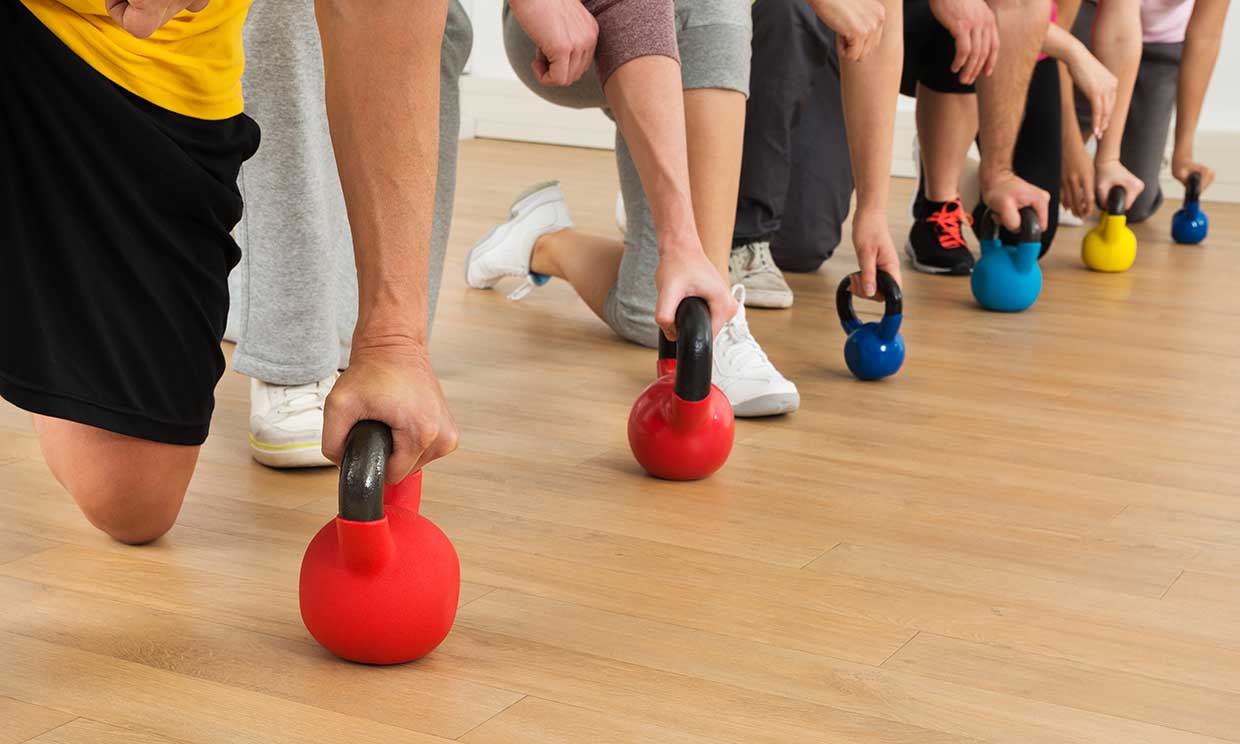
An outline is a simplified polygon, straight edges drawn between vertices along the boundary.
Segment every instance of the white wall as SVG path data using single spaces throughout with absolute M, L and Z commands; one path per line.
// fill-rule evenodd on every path
M 517 81 L 504 52 L 500 20 L 501 0 L 461 0 L 474 25 L 475 41 L 463 86 L 462 135 L 605 148 L 612 146 L 614 128 L 610 121 L 595 111 L 570 111 L 542 102 Z M 1211 199 L 1240 202 L 1240 82 L 1240 22 L 1231 17 L 1226 22 L 1221 52 L 1199 124 L 1196 157 L 1211 164 L 1220 175 L 1210 194 Z M 909 153 L 913 130 L 913 100 L 901 97 L 893 153 L 893 175 L 912 176 L 912 164 Z M 1162 185 L 1170 198 L 1177 198 L 1183 193 L 1179 185 L 1165 173 Z

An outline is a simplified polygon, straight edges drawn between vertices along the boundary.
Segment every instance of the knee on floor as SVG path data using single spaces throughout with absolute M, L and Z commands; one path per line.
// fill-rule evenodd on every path
M 174 485 L 162 487 L 123 478 L 120 482 L 70 482 L 65 485 L 90 523 L 119 542 L 136 545 L 152 542 L 167 532 L 176 521 L 184 496 L 184 489 Z

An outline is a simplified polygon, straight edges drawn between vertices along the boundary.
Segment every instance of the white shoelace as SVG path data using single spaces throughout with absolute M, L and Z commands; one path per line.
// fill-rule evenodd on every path
M 735 374 L 761 371 L 761 375 L 746 375 L 755 379 L 765 379 L 769 377 L 772 366 L 767 356 L 749 330 L 745 316 L 740 313 L 725 325 L 722 332 L 730 342 L 726 345 L 724 356 Z
M 325 404 L 325 400 L 328 389 L 327 381 L 318 381 L 297 386 L 289 386 L 285 388 L 284 398 L 276 408 L 277 413 L 287 416 L 294 416 L 316 409 L 322 410 Z

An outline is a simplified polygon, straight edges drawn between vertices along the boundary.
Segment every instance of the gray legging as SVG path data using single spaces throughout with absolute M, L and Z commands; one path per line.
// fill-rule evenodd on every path
M 655 347 L 659 332 L 654 320 L 656 293 L 654 278 L 659 256 L 653 218 L 634 163 L 623 137 L 616 131 L 616 158 L 626 213 L 625 249 L 616 284 L 608 294 L 605 307 L 606 322 L 618 335 L 634 343 Z M 748 93 L 751 27 L 750 0 L 676 0 L 675 5 L 678 43 L 684 89 L 719 88 Z M 504 40 L 509 61 L 521 81 L 539 96 L 555 104 L 575 109 L 600 108 L 610 116 L 602 89 L 593 69 L 573 85 L 565 88 L 543 87 L 534 76 L 530 64 L 537 52 L 534 44 L 504 5 Z
M 227 337 L 238 341 L 232 364 L 241 373 L 273 384 L 292 385 L 323 379 L 348 364 L 350 342 L 357 315 L 356 277 L 350 232 L 326 120 L 322 54 L 311 0 L 260 0 L 252 6 L 244 31 L 247 62 L 243 82 L 247 111 L 262 127 L 262 143 L 257 155 L 244 165 L 239 180 L 246 211 L 236 231 L 243 258 L 229 279 L 231 302 Z M 459 79 L 472 46 L 472 30 L 468 16 L 456 0 L 451 0 L 442 48 L 439 156 L 429 263 L 429 306 L 434 313 L 446 249 L 454 196 L 459 126 Z
M 1159 179 L 1177 93 L 1183 43 L 1143 43 L 1143 51 L 1126 121 L 1121 148 L 1121 163 L 1145 183 L 1145 188 L 1127 212 L 1127 220 L 1134 223 L 1146 220 L 1161 206 L 1163 199 Z M 1083 1 L 1071 32 L 1088 46 L 1098 5 L 1093 0 Z M 1089 103 L 1077 90 L 1075 103 L 1082 132 L 1091 132 Z M 1105 201 L 1107 195 L 1098 195 L 1099 201 Z

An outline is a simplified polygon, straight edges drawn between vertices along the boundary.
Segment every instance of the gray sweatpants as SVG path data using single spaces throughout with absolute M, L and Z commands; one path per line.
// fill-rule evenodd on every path
M 1159 180 L 1177 94 L 1183 43 L 1144 43 L 1138 72 L 1126 120 L 1121 149 L 1121 163 L 1145 183 L 1145 187 L 1126 214 L 1128 223 L 1143 222 L 1159 209 L 1164 199 Z M 1071 32 L 1089 46 L 1097 6 L 1095 1 L 1082 2 Z M 1076 108 L 1082 133 L 1091 131 L 1089 104 L 1082 94 L 1076 91 Z M 1105 200 L 1105 195 L 1099 195 L 1099 200 Z
M 323 63 L 312 0 L 260 0 L 254 3 L 243 31 L 247 61 L 243 82 L 247 111 L 262 127 L 262 144 L 256 156 L 244 165 L 239 180 L 246 210 L 236 232 L 243 258 L 230 277 L 231 304 L 228 337 L 238 341 L 232 364 L 238 372 L 273 384 L 294 385 L 322 379 L 347 366 L 352 333 L 357 317 L 357 290 L 350 232 L 325 113 Z M 452 214 L 459 132 L 459 79 L 473 43 L 469 17 L 456 0 L 451 0 L 442 48 L 439 156 L 429 264 L 429 307 L 434 313 Z
M 653 318 L 657 294 L 654 277 L 660 255 L 652 214 L 633 160 L 623 136 L 616 131 L 616 159 L 626 212 L 625 248 L 616 284 L 609 293 L 605 305 L 606 322 L 621 338 L 650 347 L 657 346 L 658 328 Z M 684 89 L 717 88 L 735 90 L 748 95 L 751 29 L 750 0 L 675 0 L 678 43 Z M 504 38 L 508 58 L 516 74 L 528 88 L 552 103 L 571 108 L 600 108 L 610 116 L 605 96 L 593 68 L 574 85 L 563 88 L 543 87 L 535 78 L 530 66 L 537 48 L 504 5 Z

